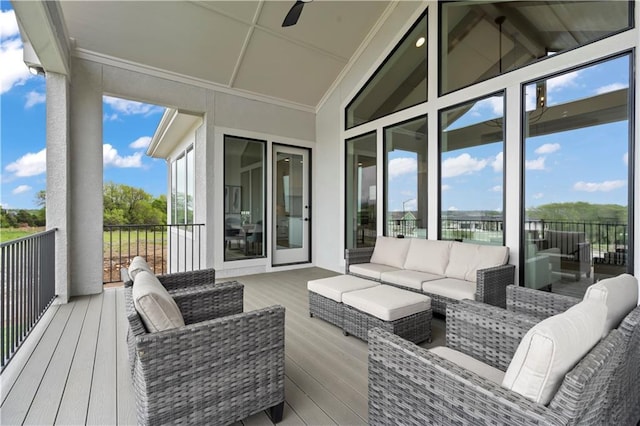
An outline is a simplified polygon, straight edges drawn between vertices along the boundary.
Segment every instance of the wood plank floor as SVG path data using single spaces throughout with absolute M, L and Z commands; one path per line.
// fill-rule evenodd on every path
M 123 292 L 118 288 L 109 288 L 99 295 L 79 297 L 64 305 L 54 305 L 48 310 L 17 354 L 0 376 L 0 424 L 121 425 L 135 424 L 135 409 L 126 350 L 126 323 Z M 319 319 L 309 317 L 306 284 L 308 280 L 332 276 L 336 273 L 318 268 L 306 268 L 290 271 L 244 276 L 236 279 L 245 285 L 245 311 L 276 304 L 286 307 L 285 351 L 286 355 L 285 405 L 283 425 L 358 425 L 367 423 L 367 344 L 353 337 L 344 337 L 340 329 Z M 424 347 L 444 344 L 444 321 L 437 317 L 433 323 L 434 341 Z M 263 425 L 271 423 L 265 413 L 260 413 L 237 423 L 245 425 Z

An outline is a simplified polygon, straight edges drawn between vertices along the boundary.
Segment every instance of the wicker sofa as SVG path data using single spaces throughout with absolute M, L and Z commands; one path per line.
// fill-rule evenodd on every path
M 547 402 L 537 402 L 522 394 L 522 388 L 510 388 L 490 377 L 489 372 L 507 372 L 511 361 L 521 360 L 522 351 L 519 347 L 523 338 L 547 321 L 552 321 L 586 303 L 603 303 L 592 300 L 580 300 L 510 285 L 508 289 L 508 309 L 502 309 L 473 301 L 466 300 L 447 308 L 447 347 L 444 351 L 424 349 L 383 330 L 371 330 L 369 337 L 369 419 L 371 424 L 404 424 L 408 425 L 439 424 L 475 425 L 480 424 L 543 424 L 566 425 L 586 424 L 603 425 L 636 425 L 640 419 L 640 389 L 637 384 L 640 379 L 640 307 L 635 307 L 637 300 L 637 280 L 633 307 L 628 313 L 630 303 L 627 299 L 619 309 L 613 308 L 621 299 L 607 296 L 603 337 L 560 377 L 557 388 Z M 617 328 L 606 332 L 624 312 L 628 312 Z M 591 297 L 602 298 L 601 286 L 591 293 Z M 565 338 L 580 341 L 573 330 Z M 592 311 L 590 307 L 584 311 L 589 316 Z M 524 347 L 536 347 L 529 341 Z M 534 309 L 538 301 L 542 309 Z M 609 314 L 615 311 L 613 318 Z
M 514 283 L 515 266 L 507 263 L 509 255 L 509 247 L 474 244 L 451 241 L 439 241 L 414 238 L 410 239 L 379 236 L 374 247 L 347 249 L 345 253 L 346 273 L 377 281 L 430 296 L 433 311 L 440 314 L 446 314 L 446 305 L 465 299 L 469 299 L 504 307 L 506 302 L 506 286 Z
M 136 291 L 139 280 L 153 276 L 144 272 L 136 276 L 133 286 L 125 287 L 125 305 L 129 326 L 127 339 L 136 406 L 138 424 L 205 424 L 226 425 L 265 410 L 276 424 L 282 419 L 284 404 L 284 328 L 285 309 L 279 305 L 243 313 L 243 284 L 236 282 L 180 286 L 176 284 L 166 289 L 182 315 L 184 326 L 149 333 L 148 326 L 139 313 L 140 303 Z

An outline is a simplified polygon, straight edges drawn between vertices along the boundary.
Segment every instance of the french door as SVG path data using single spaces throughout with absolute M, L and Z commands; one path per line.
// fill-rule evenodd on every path
M 310 233 L 309 172 L 310 162 L 308 149 L 298 148 L 274 144 L 273 161 L 273 198 L 272 261 L 273 265 L 310 262 Z

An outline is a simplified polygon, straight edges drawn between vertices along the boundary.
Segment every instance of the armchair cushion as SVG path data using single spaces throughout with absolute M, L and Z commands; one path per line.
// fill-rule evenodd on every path
M 505 372 L 482 362 L 468 355 L 445 346 L 440 346 L 429 349 L 429 351 L 439 356 L 452 362 L 461 367 L 497 384 L 501 384 L 505 376 Z
M 400 269 L 404 268 L 404 265 L 408 249 L 409 249 L 410 239 L 379 236 L 377 236 L 375 247 L 370 262 L 373 263 L 390 266 Z
M 547 405 L 551 400 L 567 374 L 601 338 L 607 311 L 606 305 L 600 301 L 586 300 L 562 313 L 543 320 L 528 331 L 523 338 L 506 372 L 502 385 L 535 402 Z
M 453 242 L 451 247 L 449 261 L 445 273 L 446 277 L 456 278 L 468 281 L 476 282 L 478 270 L 496 266 L 500 266 L 507 263 L 509 254 L 509 248 L 505 246 L 493 246 Z
M 132 290 L 132 296 L 134 305 L 148 332 L 156 332 L 184 326 L 185 324 L 183 317 L 176 303 L 154 274 L 144 270 L 137 273 Z
M 152 271 L 144 258 L 140 256 L 135 256 L 132 260 L 128 269 L 128 274 L 131 280 L 135 280 L 136 276 L 141 271 L 147 271 L 151 273 Z
M 588 288 L 584 296 L 584 300 L 599 300 L 605 303 L 607 307 L 607 315 L 602 338 L 611 330 L 617 327 L 627 314 L 628 314 L 637 306 L 638 296 L 638 280 L 629 274 L 622 274 L 618 276 L 602 280 Z

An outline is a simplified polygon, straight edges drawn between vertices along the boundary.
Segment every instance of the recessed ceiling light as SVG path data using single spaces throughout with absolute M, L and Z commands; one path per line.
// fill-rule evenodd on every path
M 426 41 L 425 37 L 420 37 L 416 42 L 416 47 L 418 48 L 424 45 L 425 41 Z

